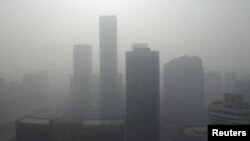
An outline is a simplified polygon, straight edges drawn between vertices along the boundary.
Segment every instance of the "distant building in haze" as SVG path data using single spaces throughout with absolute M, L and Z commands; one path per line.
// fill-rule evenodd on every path
M 91 87 L 92 73 L 92 50 L 91 45 L 85 44 L 80 44 L 78 45 L 74 45 L 74 72 L 72 78 L 72 82 L 71 86 L 74 88 L 71 88 L 72 94 L 72 111 L 75 116 L 79 117 L 88 118 L 88 114 L 91 110 L 90 106 L 91 102 L 91 91 L 92 85 Z
M 219 125 L 223 124 L 228 125 L 249 124 L 250 124 L 250 107 L 249 103 L 245 103 L 243 100 L 243 95 L 234 93 L 226 93 L 228 94 L 224 94 L 224 98 L 223 101 L 216 101 L 210 104 L 208 108 L 208 124 L 212 124 Z
M 49 94 L 49 80 L 48 73 L 46 72 L 39 72 L 37 73 L 32 73 L 24 74 L 23 76 L 22 83 L 23 97 L 25 97 L 25 100 L 27 104 L 37 104 L 46 102 Z
M 194 125 L 201 124 L 202 120 L 203 122 L 204 114 L 204 69 L 202 65 L 202 60 L 198 57 L 192 57 L 184 56 L 172 60 L 164 65 L 164 82 L 163 86 L 164 90 L 164 107 L 169 118 L 173 122 L 177 122 L 181 124 Z
M 126 52 L 126 88 L 127 114 L 126 137 L 127 141 L 159 141 L 159 51 L 151 51 L 147 44 L 133 44 L 133 50 Z
M 250 103 L 250 80 L 236 80 L 234 84 L 234 92 L 242 94 L 244 97 L 245 102 L 246 102 Z
M 49 119 L 37 118 L 32 118 L 26 117 L 21 119 L 16 122 L 16 141 L 52 141 L 51 128 L 50 124 L 50 120 Z
M 223 77 L 221 73 L 217 71 L 212 71 L 214 72 L 209 72 L 205 73 L 204 93 L 205 99 L 204 98 L 205 102 L 204 100 L 205 105 L 205 109 L 207 109 L 207 106 L 212 102 L 219 100 L 223 97 Z
M 225 73 L 224 80 L 224 92 L 222 93 L 230 93 L 234 92 L 235 81 L 237 80 L 237 74 L 233 72 L 229 73 Z
M 120 98 L 117 93 L 117 20 L 116 16 L 112 15 L 113 16 L 101 16 L 100 19 L 100 72 L 100 96 L 101 96 L 100 100 L 101 108 L 100 115 L 102 119 L 120 118 L 120 112 L 120 104 L 121 104 L 118 99 Z

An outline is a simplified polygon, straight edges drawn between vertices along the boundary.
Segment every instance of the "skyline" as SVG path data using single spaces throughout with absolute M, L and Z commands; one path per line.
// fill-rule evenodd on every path
M 196 0 L 189 2 L 178 0 L 174 2 L 168 1 L 182 10 L 168 15 L 169 9 L 165 9 L 161 15 L 156 16 L 162 9 L 155 11 L 151 9 L 141 11 L 140 6 L 158 6 L 162 0 L 150 4 L 151 0 L 136 0 L 137 8 L 134 12 L 132 7 L 126 10 L 127 17 L 115 14 L 87 13 L 91 9 L 90 1 L 75 0 L 71 3 L 66 1 L 48 0 L 33 3 L 29 0 L 10 0 L 7 4 L 16 5 L 17 8 L 9 20 L 17 20 L 9 23 L 5 21 L 0 28 L 5 27 L 0 35 L 0 46 L 5 45 L 0 53 L 0 72 L 0 99 L 2 99 L 0 110 L 1 139 L 21 141 L 43 139 L 39 137 L 47 132 L 45 141 L 69 140 L 67 141 L 80 140 L 98 141 L 103 140 L 135 141 L 139 140 L 150 141 L 165 141 L 169 140 L 180 141 L 191 139 L 205 140 L 210 131 L 206 127 L 214 116 L 208 116 L 214 113 L 229 117 L 236 115 L 235 123 L 248 123 L 243 118 L 249 118 L 250 99 L 247 95 L 250 90 L 250 74 L 248 62 L 249 58 L 247 34 L 248 25 L 244 22 L 232 18 L 240 18 L 233 12 L 227 17 L 219 17 L 229 14 L 226 8 L 218 14 L 211 8 L 209 13 L 205 7 L 195 7 L 205 4 Z M 71 4 L 77 2 L 81 4 L 87 4 L 84 10 L 86 14 L 82 13 L 82 9 L 76 13 L 63 13 L 64 8 L 60 9 L 62 3 L 71 10 L 75 11 Z M 94 4 L 97 8 L 103 4 L 110 8 L 121 8 L 128 5 L 117 5 L 119 0 L 109 0 L 105 2 L 94 0 Z M 219 72 L 216 77 L 223 73 L 222 84 L 217 80 L 211 77 L 211 82 L 207 76 L 212 71 Z M 23 77 L 21 82 L 6 82 L 10 80 L 1 75 L 6 70 L 11 79 L 18 78 L 18 74 Z M 237 75 L 244 70 L 249 74 L 244 76 Z M 51 4 L 56 5 L 55 9 L 51 7 L 42 7 Z M 26 4 L 23 8 L 20 12 L 20 4 Z M 42 12 L 43 17 L 37 15 L 38 11 Z M 173 16 L 171 20 L 162 22 L 170 17 L 167 16 Z M 126 44 L 129 44 L 132 48 L 127 50 Z M 97 16 L 99 25 L 94 24 Z M 224 120 L 215 118 L 216 123 Z M 240 48 L 235 48 L 236 44 L 240 43 Z M 1 65 L 1 62 L 6 63 L 7 66 Z M 208 18 L 214 19 L 213 24 Z M 241 28 L 235 28 L 235 23 Z M 98 41 L 91 40 L 98 37 Z M 13 48 L 6 48 L 9 44 Z M 10 51 L 13 56 L 5 52 Z M 57 72 L 50 72 L 56 68 Z M 225 110 L 220 111 L 222 105 Z M 33 6 L 28 5 L 30 1 Z M 246 24 L 244 28 L 240 25 Z M 246 108 L 236 110 L 235 108 Z M 212 16 L 210 12 L 216 14 Z
M 244 0 L 236 2 L 230 1 L 223 1 L 219 2 L 211 1 L 200 2 L 193 0 L 188 3 L 181 0 L 175 2 L 167 1 L 163 2 L 162 0 L 155 2 L 148 0 L 145 3 L 139 0 L 134 2 L 130 1 L 121 8 L 115 7 L 118 2 L 111 6 L 118 20 L 118 71 L 124 74 L 125 68 L 125 51 L 129 51 L 130 44 L 144 42 L 148 43 L 151 48 L 160 52 L 160 70 L 162 74 L 163 65 L 172 59 L 186 54 L 189 56 L 198 56 L 202 58 L 204 63 L 205 71 L 238 72 L 250 72 L 247 61 L 248 60 L 249 44 L 247 38 L 250 32 L 247 16 L 248 7 L 250 2 Z M 91 44 L 93 47 L 93 72 L 99 72 L 99 61 L 98 24 L 99 17 L 105 13 L 105 5 L 96 9 L 90 9 L 98 6 L 95 1 L 89 4 L 83 5 L 88 1 L 81 2 L 76 0 L 72 2 L 61 1 L 59 4 L 57 0 L 40 2 L 36 3 L 29 0 L 19 1 L 12 0 L 11 2 L 4 0 L 0 2 L 1 12 L 0 11 L 1 23 L 0 28 L 3 32 L 0 33 L 0 65 L 2 66 L 0 70 L 0 76 L 8 80 L 16 80 L 20 81 L 23 74 L 42 70 L 49 71 L 62 71 L 66 73 L 72 73 L 72 62 L 73 58 L 72 47 L 75 44 Z

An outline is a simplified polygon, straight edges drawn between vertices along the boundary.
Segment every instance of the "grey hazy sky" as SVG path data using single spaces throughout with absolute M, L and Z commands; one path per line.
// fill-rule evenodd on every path
M 249 16 L 250 12 L 250 0 L 0 0 L 0 76 L 10 80 L 20 80 L 23 73 L 30 72 L 35 72 L 41 70 L 60 70 L 68 73 L 72 73 L 72 52 L 73 44 L 87 43 L 93 45 L 93 51 L 94 71 L 99 72 L 99 16 L 104 15 L 113 14 L 117 15 L 118 23 L 118 39 L 119 71 L 124 72 L 124 55 L 125 51 L 130 50 L 132 43 L 136 43 L 147 42 L 152 49 L 160 51 L 161 61 L 162 65 L 172 59 L 186 54 L 192 56 L 194 55 L 202 57 L 204 66 L 206 71 L 215 70 L 226 72 L 236 71 L 239 72 L 250 72 L 250 39 L 250 20 Z

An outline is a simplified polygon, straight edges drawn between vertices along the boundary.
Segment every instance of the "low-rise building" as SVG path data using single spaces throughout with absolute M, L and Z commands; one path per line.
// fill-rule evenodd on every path
M 16 122 L 16 141 L 51 141 L 51 128 L 50 121 L 49 119 L 37 118 L 31 118 L 27 117 L 21 119 Z
M 243 102 L 243 95 L 239 94 L 231 93 L 226 93 L 228 94 L 224 94 L 224 100 L 222 101 L 217 101 L 210 104 L 208 108 L 208 124 L 216 125 L 217 124 L 226 124 L 224 125 L 230 124 L 228 125 L 237 124 L 250 124 L 250 105 L 247 103 Z
M 39 118 L 22 118 L 16 122 L 16 141 L 124 141 L 124 121 L 120 119 L 108 120 L 87 120 L 89 121 L 84 120 L 67 118 L 60 118 L 52 120 Z

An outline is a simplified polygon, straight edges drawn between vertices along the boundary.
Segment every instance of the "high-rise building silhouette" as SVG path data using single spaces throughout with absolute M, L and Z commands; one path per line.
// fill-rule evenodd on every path
M 101 98 L 100 100 L 101 106 L 100 117 L 104 119 L 117 118 L 119 114 L 118 104 L 117 85 L 117 32 L 117 20 L 116 16 L 112 15 L 113 16 L 101 16 L 100 19 L 100 91 Z
M 126 52 L 126 75 L 127 111 L 127 116 L 126 135 L 127 141 L 159 141 L 159 52 L 155 51 L 151 51 L 147 44 L 133 44 L 133 50 Z
M 79 45 L 74 45 L 74 72 L 72 78 L 72 103 L 72 107 L 73 115 L 78 116 L 85 118 L 88 118 L 88 113 L 92 110 L 90 109 L 91 99 L 91 90 L 92 70 L 92 49 L 90 45 L 85 44 L 81 44 Z
M 93 73 L 92 79 L 93 83 L 92 90 L 93 94 L 92 92 L 93 103 L 94 102 L 96 106 L 100 104 L 100 74 L 99 73 L 95 73 L 94 75 Z
M 164 106 L 169 119 L 173 122 L 177 122 L 183 124 L 197 124 L 201 123 L 204 117 L 204 78 L 204 71 L 201 58 L 197 57 L 193 57 L 183 56 L 184 57 L 177 58 L 172 60 L 168 63 L 165 64 L 164 69 Z
M 125 116 L 126 108 L 126 99 L 125 86 L 123 81 L 124 77 L 123 79 L 123 75 L 122 73 L 118 73 L 117 78 L 117 88 L 119 100 L 118 98 L 119 102 L 120 100 L 120 105 L 118 106 L 122 106 L 120 108 L 120 110 L 123 118 Z

